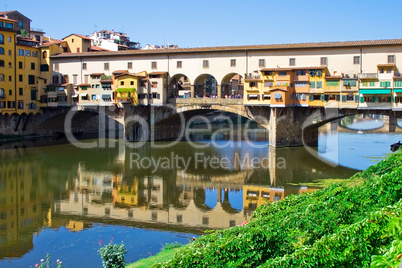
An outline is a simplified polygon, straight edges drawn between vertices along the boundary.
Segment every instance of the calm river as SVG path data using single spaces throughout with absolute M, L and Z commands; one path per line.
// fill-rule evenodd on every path
M 97 252 L 100 242 L 107 243 L 112 239 L 117 243 L 123 241 L 128 251 L 126 261 L 131 262 L 155 254 L 167 243 L 188 243 L 191 238 L 199 236 L 207 229 L 227 228 L 238 225 L 249 219 L 258 205 L 280 200 L 288 195 L 314 191 L 320 187 L 310 186 L 317 180 L 333 178 L 345 178 L 379 161 L 389 153 L 389 145 L 402 139 L 402 121 L 389 133 L 388 118 L 358 116 L 330 123 L 320 128 L 318 154 L 324 161 L 319 160 L 303 147 L 278 149 L 269 148 L 266 132 L 256 129 L 248 131 L 253 142 L 228 140 L 227 132 L 214 137 L 207 133 L 196 132 L 191 135 L 194 142 L 180 142 L 169 147 L 167 143 L 145 144 L 139 148 L 119 148 L 117 140 L 102 140 L 106 148 L 82 149 L 70 144 L 64 144 L 30 147 L 31 141 L 3 145 L 0 151 L 0 267 L 32 267 L 49 253 L 54 264 L 58 258 L 63 261 L 64 267 L 101 267 L 101 261 Z M 37 141 L 34 145 L 42 145 L 43 141 Z

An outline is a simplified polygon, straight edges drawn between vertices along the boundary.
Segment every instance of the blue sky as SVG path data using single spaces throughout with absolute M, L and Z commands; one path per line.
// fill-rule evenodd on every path
M 17 10 L 32 20 L 32 27 L 41 28 L 50 36 L 60 39 L 72 33 L 88 35 L 97 30 L 107 29 L 126 32 L 132 41 L 139 41 L 141 45 L 152 44 L 163 45 L 168 44 L 176 44 L 180 47 L 195 47 L 292 43 L 330 41 L 364 40 L 402 38 L 400 16 L 402 1 L 398 0 L 375 1 L 371 0 L 349 0 L 331 1 L 265 0 L 248 1 L 206 0 L 196 1 L 192 0 L 116 1 L 99 0 L 95 1 L 81 0 L 58 1 L 42 0 L 35 1 L 19 0 L 1 0 L 0 10 Z

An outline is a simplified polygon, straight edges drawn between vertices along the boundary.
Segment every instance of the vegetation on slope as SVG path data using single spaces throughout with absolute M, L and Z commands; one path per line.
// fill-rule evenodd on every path
M 154 265 L 154 267 L 259 267 L 369 267 L 372 255 L 382 255 L 391 244 L 391 239 L 387 232 L 387 227 L 390 219 L 401 214 L 402 180 L 402 153 L 397 153 L 364 171 L 353 176 L 348 184 L 336 183 L 325 189 L 308 194 L 289 196 L 282 201 L 258 208 L 254 214 L 249 224 L 243 227 L 235 227 L 230 229 L 217 231 L 199 238 L 194 242 L 179 249 L 170 261 Z M 351 185 L 351 181 L 356 185 Z

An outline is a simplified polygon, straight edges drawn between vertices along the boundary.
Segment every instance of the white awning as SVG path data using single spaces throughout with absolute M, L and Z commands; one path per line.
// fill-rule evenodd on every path
M 253 97 L 256 98 L 258 97 L 258 94 L 248 94 L 248 97 L 253 98 Z
M 88 96 L 88 93 L 81 93 L 80 95 L 81 97 L 85 97 Z

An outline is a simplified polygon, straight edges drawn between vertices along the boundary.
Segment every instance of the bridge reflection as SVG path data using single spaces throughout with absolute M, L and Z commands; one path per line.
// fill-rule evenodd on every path
M 167 169 L 160 168 L 155 171 L 132 169 L 127 161 L 131 153 L 139 151 L 129 150 L 118 156 L 117 149 L 106 150 L 80 150 L 66 144 L 61 151 L 48 148 L 25 148 L 0 151 L 0 221 L 0 258 L 19 257 L 33 249 L 33 237 L 45 227 L 58 229 L 63 226 L 76 233 L 90 227 L 95 223 L 120 224 L 145 228 L 153 228 L 195 233 L 201 233 L 206 229 L 226 228 L 240 224 L 249 218 L 254 210 L 260 205 L 281 200 L 288 195 L 314 191 L 317 187 L 303 187 L 302 182 L 322 178 L 350 175 L 354 170 L 339 167 L 335 168 L 319 163 L 302 148 L 288 149 L 260 149 L 270 159 L 263 163 L 269 163 L 268 167 L 232 164 L 229 169 L 210 170 L 190 168 L 186 170 L 177 168 Z M 204 153 L 210 155 L 230 155 L 232 160 L 244 157 L 248 149 L 243 147 L 246 152 L 236 148 L 228 150 L 205 149 Z M 183 146 L 159 150 L 160 157 L 168 155 L 172 152 L 182 157 L 190 157 L 191 153 Z M 139 149 L 144 157 L 150 153 L 147 148 Z M 288 184 L 301 182 L 301 187 Z M 100 157 L 105 160 L 100 164 L 96 157 Z M 256 157 L 264 157 L 256 153 Z

